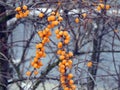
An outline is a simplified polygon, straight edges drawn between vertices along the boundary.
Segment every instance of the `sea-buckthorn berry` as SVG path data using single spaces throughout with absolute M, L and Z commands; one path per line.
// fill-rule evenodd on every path
M 108 10 L 112 7 L 109 5 L 107 5 L 105 6 L 106 10 Z
M 25 4 L 22 8 L 23 10 L 27 10 L 28 8 Z
M 79 23 L 79 18 L 75 18 L 75 22 L 78 23 Z
M 61 60 L 65 59 L 65 57 L 66 56 L 62 55 L 58 58 Z
M 86 18 L 88 16 L 86 15 L 88 14 L 84 13 L 82 14 L 83 18 Z
M 105 5 L 101 3 L 98 5 L 101 9 L 104 9 Z
M 68 44 L 69 42 L 70 41 L 66 39 L 65 41 L 64 39 L 64 44 Z
M 69 82 L 69 86 L 70 85 L 74 84 L 74 81 L 73 80 L 69 80 L 68 84 Z
M 56 19 L 54 15 L 50 15 L 47 20 L 50 21 L 55 21 L 55 19 Z
M 41 12 L 39 15 L 40 18 L 43 18 L 44 17 L 44 13 Z
M 59 34 L 60 30 L 58 29 L 56 29 L 55 32 L 55 34 Z
M 36 70 L 34 71 L 34 75 L 38 75 L 39 72 Z
M 63 19 L 60 15 L 58 18 L 58 19 L 60 22 L 64 20 Z
M 57 13 L 53 11 L 52 10 L 51 15 L 55 15 Z
M 21 7 L 18 7 L 14 10 L 16 11 L 20 11 L 21 9 Z
M 96 10 L 99 11 L 101 11 L 101 7 L 99 6 L 97 6 Z
M 70 51 L 68 54 L 70 58 L 71 57 L 73 56 L 73 52 Z
M 63 31 L 63 34 L 66 38 L 68 36 L 68 32 L 67 31 Z
M 67 78 L 69 79 L 73 78 L 73 74 L 69 73 Z
M 94 64 L 90 61 L 88 62 L 87 63 L 87 67 L 92 67 L 93 65 Z
M 28 70 L 26 73 L 27 76 L 30 76 L 31 74 L 30 70 L 29 72 Z
M 18 19 L 21 17 L 19 16 L 21 15 L 17 14 L 14 16 Z
M 58 48 L 62 48 L 63 46 L 62 42 L 59 42 L 58 44 Z

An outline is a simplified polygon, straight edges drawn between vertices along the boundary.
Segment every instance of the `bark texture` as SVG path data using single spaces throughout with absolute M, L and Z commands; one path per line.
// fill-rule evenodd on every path
M 8 59 L 7 61 L 5 57 L 8 57 L 7 40 L 7 35 L 6 30 L 7 32 L 6 25 L 6 20 L 2 20 L 4 21 L 0 22 L 0 90 L 7 90 L 8 80 L 7 81 L 8 76 L 7 78 L 8 72 Z M 6 16 L 5 12 L 6 10 L 4 6 L 0 5 L 0 18 L 3 18 L 1 17 Z

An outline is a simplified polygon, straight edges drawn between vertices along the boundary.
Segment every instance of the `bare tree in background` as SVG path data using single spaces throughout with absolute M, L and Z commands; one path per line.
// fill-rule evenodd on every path
M 60 0 L 30 0 L 9 0 L 3 1 L 0 1 L 0 90 L 6 90 L 13 87 L 11 86 L 15 84 L 19 90 L 34 90 L 39 89 L 39 86 L 42 86 L 44 90 L 48 90 L 46 85 L 49 83 L 48 87 L 52 83 L 55 85 L 52 90 L 63 90 L 60 83 L 59 76 L 58 65 L 60 61 L 56 53 L 58 49 L 56 44 L 60 41 L 56 39 L 54 32 L 57 28 L 62 28 L 68 31 L 71 37 L 70 43 L 65 47 L 67 51 L 71 51 L 74 53 L 74 57 L 72 58 L 73 66 L 70 72 L 74 74 L 74 80 L 78 90 L 116 90 L 120 90 L 120 60 L 119 62 L 120 54 L 120 35 L 119 31 L 120 27 L 119 6 L 120 2 L 116 0 L 117 1 L 107 0 Z M 63 18 L 63 22 L 62 22 L 56 27 L 51 30 L 52 34 L 50 38 L 50 43 L 47 43 L 45 46 L 47 57 L 42 60 L 44 64 L 42 68 L 38 70 L 39 72 L 38 76 L 33 75 L 28 78 L 25 74 L 27 70 L 34 71 L 30 64 L 35 56 L 35 44 L 41 42 L 41 37 L 40 39 L 37 32 L 42 30 L 50 23 L 46 20 L 52 11 L 59 12 Z M 15 8 L 19 6 L 24 6 L 22 5 L 27 5 L 30 12 L 28 16 L 24 18 L 19 19 L 15 18 Z M 44 13 L 44 17 L 40 19 L 39 14 L 40 12 Z M 92 62 L 92 66 L 88 66 L 88 62 Z M 8 26 L 7 23 L 11 23 Z

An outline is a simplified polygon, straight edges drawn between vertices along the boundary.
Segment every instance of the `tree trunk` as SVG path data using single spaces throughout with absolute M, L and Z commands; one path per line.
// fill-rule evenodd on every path
M 98 21 L 97 23 L 98 27 L 95 31 L 94 33 L 95 37 L 93 40 L 93 52 L 91 58 L 92 63 L 93 61 L 93 66 L 88 68 L 88 72 L 92 75 L 90 76 L 88 76 L 87 82 L 88 80 L 87 89 L 88 90 L 94 90 L 95 84 L 94 80 L 96 80 L 96 76 L 98 68 L 98 66 L 100 58 L 100 52 L 99 52 L 101 49 L 102 36 L 103 38 L 102 33 L 104 30 L 104 26 L 100 32 L 100 29 L 99 24 L 102 23 Z M 104 24 L 104 21 L 103 22 Z
M 94 90 L 95 83 L 94 82 L 95 78 L 96 80 L 97 68 L 97 67 L 99 61 L 99 53 L 96 53 L 98 45 L 98 40 L 95 40 L 94 38 L 93 43 L 93 53 L 91 59 L 91 60 L 93 63 L 96 62 L 97 64 L 92 64 L 94 65 L 92 67 L 88 68 L 89 73 L 91 74 L 93 78 L 92 79 L 89 75 L 88 80 L 88 87 L 87 85 L 88 90 Z M 94 79 L 94 80 L 93 80 L 93 79 Z
M 8 80 L 7 81 L 8 69 L 8 60 L 4 57 L 8 57 L 7 41 L 7 35 L 6 30 L 7 32 L 6 27 L 6 20 L 2 20 L 4 21 L 0 22 L 0 90 L 7 90 Z M 4 6 L 0 5 L 0 18 L 3 18 L 1 17 L 6 16 L 5 12 L 6 10 Z

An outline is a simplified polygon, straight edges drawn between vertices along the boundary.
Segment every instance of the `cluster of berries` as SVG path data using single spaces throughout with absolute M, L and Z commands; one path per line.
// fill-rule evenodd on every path
M 49 28 L 46 27 L 43 31 L 38 31 L 38 34 L 39 36 L 42 40 L 40 43 L 36 44 L 36 54 L 32 62 L 31 61 L 31 65 L 34 69 L 34 73 L 35 75 L 39 74 L 35 72 L 37 72 L 37 68 L 38 70 L 42 65 L 43 67 L 43 64 L 41 60 L 41 58 L 45 58 L 46 57 L 45 48 L 45 44 L 49 42 L 50 42 L 49 36 L 50 37 L 51 36 L 51 32 Z M 28 72 L 27 71 L 26 75 L 29 76 L 31 75 L 27 74 Z
M 50 42 L 49 36 L 50 37 L 52 35 L 51 30 L 53 28 L 59 24 L 59 21 L 60 23 L 63 19 L 58 13 L 56 14 L 55 12 L 51 12 L 50 17 L 49 15 L 47 19 L 49 23 L 45 29 L 41 31 L 38 31 L 38 34 L 39 36 L 42 40 L 40 43 L 36 44 L 36 55 L 31 63 L 31 65 L 34 69 L 34 75 L 37 75 L 38 73 L 37 69 L 39 69 L 42 65 L 43 67 L 42 61 L 41 63 L 41 58 L 42 58 L 46 57 L 45 48 L 46 47 L 44 47 L 46 43 Z M 39 16 L 41 19 L 44 15 L 45 14 L 41 12 L 39 15 Z M 30 76 L 32 73 L 29 71 L 27 71 L 26 74 L 28 76 Z
M 99 11 L 104 10 L 102 9 L 108 10 L 112 7 L 108 4 L 104 5 L 106 4 L 101 3 L 97 5 L 96 10 Z
M 73 63 L 71 59 L 69 58 L 73 57 L 73 53 L 69 51 L 69 52 L 66 51 L 64 47 L 66 45 L 70 42 L 70 36 L 68 32 L 69 31 L 63 30 L 56 29 L 55 31 L 56 37 L 57 39 L 61 39 L 60 43 L 59 41 L 57 47 L 58 47 L 57 54 L 58 56 L 59 54 L 59 58 L 60 62 L 59 65 L 60 79 L 61 85 L 64 90 L 75 90 L 76 88 L 75 84 L 74 86 L 74 81 L 72 80 L 73 76 L 73 74 L 69 73 L 68 73 L 72 67 L 72 63 Z
M 70 36 L 68 32 L 64 30 L 65 31 L 59 30 L 61 29 L 57 29 L 55 30 L 56 38 L 59 39 L 64 38 L 64 39 L 63 43 L 61 42 L 58 43 L 58 48 L 62 48 L 63 44 L 67 44 L 70 42 Z
M 87 13 L 82 13 L 81 16 L 84 20 L 87 16 Z M 77 25 L 80 21 L 80 20 L 77 16 L 75 19 L 75 23 L 77 23 Z
M 51 14 L 47 17 L 47 21 L 48 21 L 50 26 L 52 27 L 50 28 L 53 28 L 59 24 L 63 19 L 58 12 L 51 12 Z
M 27 6 L 25 5 L 21 7 L 18 7 L 14 10 L 17 12 L 15 16 L 17 19 L 23 18 L 28 16 L 29 15 L 29 11 Z

